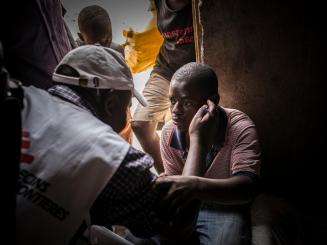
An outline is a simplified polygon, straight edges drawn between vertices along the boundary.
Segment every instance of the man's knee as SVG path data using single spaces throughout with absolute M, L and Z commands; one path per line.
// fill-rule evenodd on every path
M 197 230 L 199 233 L 199 238 L 202 244 L 211 244 L 224 245 L 229 244 L 246 245 L 250 244 L 251 236 L 250 220 L 246 212 L 237 211 L 216 210 L 215 212 L 201 211 L 199 215 L 197 226 Z

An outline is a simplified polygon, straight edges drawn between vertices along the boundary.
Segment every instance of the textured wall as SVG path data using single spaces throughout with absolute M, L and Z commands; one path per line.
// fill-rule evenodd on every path
M 319 177 L 326 175 L 321 173 L 325 161 L 318 158 L 324 156 L 323 133 L 326 121 L 321 117 L 325 111 L 323 73 L 322 44 L 319 34 L 323 32 L 322 21 L 318 18 L 319 6 L 315 5 L 306 5 L 299 0 L 289 4 L 285 1 L 233 0 L 203 0 L 200 9 L 200 20 L 203 26 L 203 61 L 214 67 L 219 76 L 220 82 L 221 104 L 225 106 L 239 109 L 247 113 L 256 122 L 263 149 L 263 175 L 269 187 L 290 197 L 299 197 L 306 198 L 308 194 L 313 194 L 321 183 Z

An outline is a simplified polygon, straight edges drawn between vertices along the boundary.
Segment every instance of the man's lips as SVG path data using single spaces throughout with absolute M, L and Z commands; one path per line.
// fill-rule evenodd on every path
M 178 125 L 183 123 L 183 119 L 179 117 L 174 116 L 176 117 L 174 117 L 173 115 L 172 120 L 174 124 L 178 124 Z

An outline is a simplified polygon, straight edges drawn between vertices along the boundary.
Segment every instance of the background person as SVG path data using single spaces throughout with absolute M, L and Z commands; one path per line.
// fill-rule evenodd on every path
M 3 44 L 5 57 L 5 64 L 7 69 L 11 75 L 11 77 L 21 81 L 26 86 L 32 85 L 43 89 L 47 89 L 52 86 L 52 72 L 64 56 L 73 48 L 75 44 L 71 42 L 69 30 L 65 24 L 63 16 L 65 12 L 63 8 L 60 0 L 33 0 L 31 1 L 13 1 L 2 6 L 1 10 L 0 25 L 1 25 L 0 38 Z M 10 15 L 10 20 L 5 18 Z
M 124 56 L 124 50 L 122 46 L 113 42 L 112 41 L 112 30 L 111 21 L 108 12 L 103 8 L 97 5 L 92 5 L 86 7 L 81 10 L 78 16 L 78 22 L 79 32 L 77 33 L 79 37 L 78 41 L 79 45 L 88 44 L 94 44 L 98 43 L 103 46 L 112 48 L 120 53 Z
M 124 50 L 122 46 L 113 42 L 112 41 L 112 28 L 110 18 L 108 12 L 103 8 L 97 5 L 92 5 L 86 7 L 82 9 L 78 16 L 78 20 L 79 32 L 78 31 L 79 40 L 77 40 L 78 45 L 91 44 L 95 44 L 97 43 L 105 47 L 109 47 L 117 51 L 124 56 Z M 128 143 L 132 144 L 132 130 L 130 121 L 131 119 L 131 115 L 130 108 L 128 108 L 128 121 L 126 127 L 119 133 Z
M 163 170 L 160 150 L 159 137 L 156 132 L 158 122 L 165 122 L 166 115 L 169 110 L 169 104 L 168 93 L 170 80 L 175 71 L 180 67 L 188 62 L 195 61 L 195 53 L 193 32 L 192 7 L 190 0 L 154 0 L 154 5 L 157 10 L 157 25 L 160 32 L 164 39 L 162 46 L 156 60 L 156 63 L 142 93 L 148 102 L 148 107 L 137 107 L 133 116 L 132 125 L 133 130 L 145 152 L 149 153 L 154 158 L 156 171 L 160 174 Z

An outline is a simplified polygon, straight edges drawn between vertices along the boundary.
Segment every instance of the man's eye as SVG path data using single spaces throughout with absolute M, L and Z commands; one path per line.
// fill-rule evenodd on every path
M 191 101 L 183 101 L 183 106 L 188 107 L 189 107 L 193 106 L 193 102 Z
M 176 99 L 171 97 L 170 100 L 171 104 L 173 105 L 177 102 Z

